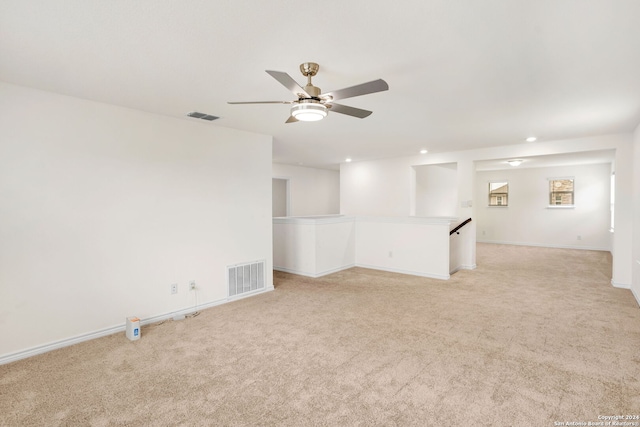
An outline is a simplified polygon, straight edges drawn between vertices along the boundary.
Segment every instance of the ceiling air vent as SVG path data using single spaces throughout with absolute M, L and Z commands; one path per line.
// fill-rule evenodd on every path
M 195 118 L 209 121 L 213 121 L 220 118 L 217 116 L 209 115 L 204 113 L 198 112 L 190 112 L 186 114 L 188 115 L 187 116 Z

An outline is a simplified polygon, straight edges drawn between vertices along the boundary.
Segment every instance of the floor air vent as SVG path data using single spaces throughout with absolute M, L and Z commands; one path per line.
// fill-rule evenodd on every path
M 255 291 L 260 289 L 264 289 L 264 260 L 250 263 L 240 264 L 227 267 L 228 275 L 228 295 L 229 297 Z

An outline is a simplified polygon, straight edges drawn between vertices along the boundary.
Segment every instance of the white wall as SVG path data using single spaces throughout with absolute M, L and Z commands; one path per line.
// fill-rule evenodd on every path
M 477 241 L 485 242 L 603 250 L 611 250 L 610 231 L 610 183 L 611 163 L 591 165 L 533 168 L 515 168 L 504 170 L 478 172 L 476 176 L 476 219 Z M 548 177 L 575 177 L 575 208 L 549 208 L 549 190 Z M 508 207 L 488 207 L 488 182 L 505 180 L 509 183 Z
M 356 242 L 355 249 L 356 265 L 362 267 L 442 279 L 449 279 L 449 219 L 435 220 L 420 218 L 357 217 L 356 226 Z
M 281 218 L 273 218 L 274 269 L 312 277 L 318 277 L 355 266 L 355 217 L 330 216 L 329 217 Z
M 336 214 L 340 213 L 340 171 L 288 165 L 273 163 L 272 169 L 273 178 L 283 178 L 289 180 L 289 193 L 290 209 L 289 216 L 300 216 Z
M 314 277 L 318 277 L 355 266 L 442 279 L 448 279 L 450 270 L 449 257 L 449 240 L 450 220 L 445 218 L 431 219 L 425 218 L 369 217 L 331 216 L 333 217 L 297 218 L 273 218 L 274 244 L 274 269 Z
M 341 213 L 347 215 L 408 216 L 411 211 L 410 204 L 411 196 L 416 193 L 414 188 L 415 178 L 408 157 L 372 161 L 354 162 L 341 164 L 340 175 L 340 203 Z
M 436 217 L 442 216 L 447 217 L 456 216 L 457 212 L 458 196 L 457 167 L 457 163 L 448 163 L 446 164 L 414 166 L 416 186 L 415 194 L 415 216 Z
M 633 165 L 632 154 L 633 134 L 619 134 L 566 140 L 542 141 L 455 152 L 439 153 L 382 160 L 347 163 L 341 164 L 341 213 L 347 215 L 407 216 L 415 206 L 412 202 L 411 195 L 415 193 L 411 172 L 413 166 L 429 164 L 457 163 L 458 187 L 458 207 L 456 216 L 462 219 L 475 216 L 476 205 L 478 201 L 474 200 L 475 184 L 474 161 L 497 159 L 503 159 L 610 149 L 616 150 L 616 202 L 617 206 L 615 214 L 616 228 L 612 243 L 613 261 L 613 273 L 612 282 L 620 286 L 630 286 L 632 263 L 632 232 L 633 198 L 632 185 Z M 464 260 L 465 264 L 475 264 L 475 254 L 469 254 L 472 259 Z M 472 206 L 468 206 L 468 201 L 472 201 Z
M 637 301 L 640 305 L 640 126 L 639 124 L 634 133 L 633 164 L 633 208 L 634 212 L 633 217 L 633 275 L 631 289 Z
M 463 226 L 456 232 L 449 236 L 449 270 L 451 274 L 457 271 L 464 269 L 472 270 L 476 268 L 475 260 L 476 248 L 476 225 L 473 220 Z M 457 226 L 462 224 L 465 221 L 457 221 L 450 225 L 451 231 Z
M 615 220 L 615 230 L 612 243 L 613 265 L 612 285 L 629 289 L 632 281 L 633 261 L 632 251 L 633 245 L 633 216 L 634 202 L 633 179 L 633 135 L 629 135 L 629 144 L 621 144 L 616 150 L 614 167 L 616 176 L 615 195 L 615 210 L 614 214 Z
M 226 300 L 226 265 L 265 259 L 267 273 L 272 271 L 271 170 L 271 137 L 222 128 L 214 124 L 167 117 L 0 83 L 0 356 L 24 352 L 122 327 L 128 315 L 145 319 L 193 307 L 196 293 L 199 304 Z M 173 282 L 179 285 L 178 295 L 170 295 L 169 288 Z M 197 291 L 186 290 L 189 280 L 196 280 Z M 267 288 L 273 289 L 271 274 L 267 274 Z

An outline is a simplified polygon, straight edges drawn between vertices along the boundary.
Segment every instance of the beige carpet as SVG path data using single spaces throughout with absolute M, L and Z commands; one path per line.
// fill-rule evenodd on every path
M 611 255 L 603 252 L 478 244 L 477 270 L 457 272 L 448 282 L 356 268 L 315 280 L 276 272 L 276 291 L 206 310 L 196 317 L 143 327 L 141 340 L 131 343 L 121 333 L 0 367 L 0 424 L 10 426 L 207 426 L 211 425 L 366 426 L 438 425 L 443 426 L 552 426 L 567 422 L 597 422 L 599 416 L 640 414 L 640 310 L 629 291 L 611 287 Z

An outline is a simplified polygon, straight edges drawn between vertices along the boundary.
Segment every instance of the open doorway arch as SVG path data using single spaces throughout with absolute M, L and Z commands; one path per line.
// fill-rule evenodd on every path
M 272 217 L 285 217 L 290 215 L 290 182 L 289 178 L 280 178 L 274 177 L 272 180 Z

